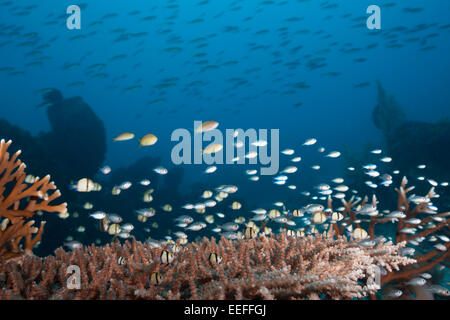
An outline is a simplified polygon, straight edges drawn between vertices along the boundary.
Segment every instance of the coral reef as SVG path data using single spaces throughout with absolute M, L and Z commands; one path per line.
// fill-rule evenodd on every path
M 44 258 L 29 256 L 0 265 L 0 299 L 320 299 L 341 299 L 360 298 L 376 292 L 379 288 L 376 283 L 376 266 L 382 267 L 391 272 L 416 261 L 398 254 L 404 244 L 379 243 L 371 248 L 360 246 L 356 241 L 349 241 L 345 238 L 320 235 L 297 238 L 281 234 L 269 237 L 261 235 L 257 238 L 231 241 L 223 238 L 218 242 L 213 238 L 190 243 L 182 247 L 177 245 L 155 248 L 134 240 L 125 244 L 111 243 L 103 247 L 92 246 L 77 248 L 72 252 L 67 252 L 60 248 L 55 251 L 55 255 Z M 79 289 L 69 289 L 66 284 L 71 275 L 66 272 L 70 265 L 78 265 L 81 277 Z
M 334 221 L 322 229 L 328 231 L 320 234 L 316 231 L 307 236 L 289 232 L 285 223 L 284 232 L 277 235 L 261 233 L 236 240 L 205 238 L 183 245 L 181 240 L 144 244 L 133 239 L 122 244 L 115 241 L 104 246 L 83 246 L 78 242 L 73 243 L 73 251 L 56 250 L 54 254 L 41 259 L 31 253 L 33 248 L 41 239 L 45 222 L 35 228 L 33 217 L 38 211 L 66 212 L 66 204 L 50 205 L 61 194 L 49 177 L 27 179 L 26 166 L 18 158 L 20 150 L 11 156 L 8 152 L 11 142 L 0 141 L 0 284 L 0 299 L 332 299 L 375 298 L 381 287 L 399 288 L 405 286 L 416 292 L 415 297 L 431 294 L 419 287 L 414 288 L 408 281 L 430 271 L 439 264 L 448 263 L 450 242 L 433 246 L 416 244 L 413 253 L 406 246 L 432 235 L 449 236 L 448 219 L 450 212 L 438 213 L 431 200 L 438 197 L 433 187 L 425 196 L 407 196 L 415 188 L 407 186 L 408 180 L 404 177 L 397 191 L 397 208 L 400 218 L 389 218 L 378 213 L 378 201 L 374 195 L 371 200 L 354 196 L 348 200 L 342 199 L 344 207 L 341 220 L 335 221 L 329 216 L 334 214 L 332 197 L 328 197 L 328 210 L 320 209 L 320 213 Z M 387 222 L 395 228 L 393 244 L 375 232 L 377 228 L 385 232 Z M 367 237 L 345 237 L 350 227 L 367 231 Z M 73 290 L 68 283 L 76 274 L 79 267 L 80 287 Z M 179 181 L 184 173 L 180 170 L 172 177 L 172 181 Z M 376 214 L 365 217 L 362 208 L 368 208 Z M 111 178 L 120 180 L 126 170 Z M 294 218 L 286 210 L 286 219 Z M 259 230 L 265 230 L 265 221 Z
M 2 219 L 0 233 L 0 261 L 18 257 L 24 254 L 31 254 L 33 248 L 41 239 L 45 222 L 41 222 L 40 228 L 34 227 L 34 220 L 29 220 L 37 211 L 56 212 L 64 212 L 66 209 L 66 203 L 58 205 L 50 205 L 52 201 L 58 198 L 60 194 L 53 182 L 50 182 L 50 175 L 41 179 L 37 178 L 31 183 L 27 184 L 25 180 L 27 176 L 25 172 L 26 165 L 17 158 L 21 154 L 20 150 L 10 157 L 7 151 L 12 141 L 0 140 L 0 218 Z M 32 234 L 36 234 L 33 239 Z
M 449 235 L 449 226 L 447 218 L 450 214 L 450 212 L 438 213 L 428 208 L 432 205 L 431 199 L 435 196 L 434 188 L 431 188 L 427 195 L 421 198 L 421 202 L 415 205 L 406 195 L 415 188 L 413 187 L 407 187 L 408 180 L 404 177 L 400 186 L 397 190 L 398 196 L 398 212 L 405 213 L 405 217 L 397 220 L 395 228 L 395 243 L 402 243 L 408 242 L 440 232 Z M 444 246 L 446 250 L 436 248 L 424 253 L 420 255 L 415 254 L 416 263 L 397 272 L 389 272 L 382 277 L 381 284 L 387 284 L 388 282 L 401 279 L 402 281 L 409 280 L 422 273 L 430 270 L 442 262 L 448 260 L 449 254 L 450 242 L 447 242 Z M 360 223 L 355 222 L 360 219 L 357 215 L 355 208 L 360 201 L 360 208 L 368 204 L 368 198 L 360 199 L 353 197 L 348 202 L 343 200 L 345 210 L 343 213 L 344 218 L 349 216 L 348 225 L 352 224 L 357 228 L 361 228 Z M 392 218 L 371 216 L 368 228 L 368 234 L 370 239 L 376 239 L 375 228 L 379 225 L 394 222 Z M 337 235 L 344 233 L 345 227 L 334 224 L 330 226 Z M 428 217 L 422 217 L 419 224 L 407 223 L 412 219 L 417 217 L 422 214 L 428 215 Z M 411 233 L 403 232 L 408 228 L 411 228 L 422 231 Z M 377 202 L 375 195 L 372 200 L 372 205 L 376 208 Z M 431 223 L 436 220 L 443 220 L 437 224 Z M 331 197 L 327 206 L 332 207 Z

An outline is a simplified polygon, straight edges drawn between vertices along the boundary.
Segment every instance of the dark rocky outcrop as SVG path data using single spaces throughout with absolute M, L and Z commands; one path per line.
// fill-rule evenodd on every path
M 54 171 L 59 175 L 57 178 L 67 184 L 67 175 L 64 171 L 70 171 L 70 179 L 75 179 L 93 176 L 104 162 L 106 150 L 106 135 L 104 125 L 87 103 L 80 97 L 76 97 L 65 99 L 57 95 L 57 98 L 53 98 L 52 103 L 47 109 L 47 114 L 52 130 L 41 137 L 44 144 L 50 147 L 48 151 L 51 155 Z
M 12 139 L 19 148 L 26 150 L 22 157 L 25 163 L 30 166 L 29 172 L 42 176 L 50 172 L 54 181 L 59 187 L 64 189 L 72 180 L 87 176 L 93 176 L 104 162 L 106 151 L 106 135 L 103 123 L 86 102 L 80 97 L 76 97 L 64 99 L 60 91 L 53 89 L 44 94 L 44 104 L 47 108 L 46 112 L 52 129 L 35 137 L 27 131 L 11 124 L 6 120 L 0 118 L 0 137 L 8 139 Z
M 450 121 L 447 119 L 434 123 L 429 123 L 418 121 L 407 120 L 403 109 L 398 105 L 393 96 L 388 96 L 378 81 L 378 103 L 373 112 L 373 119 L 374 123 L 383 133 L 388 154 L 395 160 L 395 166 L 406 174 L 413 175 L 417 174 L 416 167 L 419 164 L 427 164 L 427 176 L 441 180 L 450 178 L 450 173 L 448 161 L 450 157 Z

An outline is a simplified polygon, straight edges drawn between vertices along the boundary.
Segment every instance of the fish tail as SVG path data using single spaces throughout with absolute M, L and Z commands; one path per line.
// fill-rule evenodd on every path
M 135 137 L 135 138 L 138 143 L 137 149 L 139 149 L 143 146 L 141 146 L 139 138 Z

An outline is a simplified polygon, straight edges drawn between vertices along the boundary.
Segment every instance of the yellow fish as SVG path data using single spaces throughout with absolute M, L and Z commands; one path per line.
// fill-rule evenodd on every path
M 196 128 L 194 132 L 196 133 L 200 133 L 209 131 L 213 130 L 218 127 L 219 123 L 215 121 L 206 121 Z
M 223 148 L 223 144 L 211 143 L 204 149 L 202 153 L 205 154 L 212 154 L 221 151 Z
M 136 136 L 132 133 L 126 132 L 124 133 L 123 133 L 119 135 L 113 139 L 115 141 L 113 142 L 121 141 L 125 141 L 133 139 Z
M 151 134 L 146 134 L 148 135 L 144 135 L 139 141 L 139 145 L 144 147 L 145 146 L 149 146 L 153 145 L 157 142 L 158 138 L 155 135 Z

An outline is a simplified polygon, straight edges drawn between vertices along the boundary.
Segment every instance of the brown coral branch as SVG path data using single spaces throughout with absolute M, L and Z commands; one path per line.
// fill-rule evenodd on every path
M 418 258 L 417 262 L 427 261 L 428 262 L 417 268 L 408 269 L 401 272 L 394 273 L 390 273 L 381 279 L 381 284 L 383 285 L 391 281 L 398 279 L 409 279 L 422 273 L 430 270 L 444 260 L 448 255 L 448 251 L 444 253 L 436 259 L 429 261 L 433 258 L 440 253 L 437 249 L 425 255 Z M 447 249 L 449 248 L 449 244 L 447 244 Z
M 438 214 L 422 219 L 418 225 L 408 223 L 404 220 L 415 218 L 420 213 L 426 212 L 426 207 L 431 203 L 427 202 L 423 202 L 417 205 L 411 210 L 410 202 L 406 195 L 415 187 L 407 187 L 408 180 L 404 176 L 400 186 L 396 191 L 398 195 L 397 207 L 400 212 L 405 212 L 407 218 L 398 220 L 396 228 L 396 243 L 407 242 L 421 237 L 425 237 L 440 231 L 449 232 L 444 228 L 448 227 L 448 222 L 446 219 L 433 227 L 407 237 L 407 233 L 399 232 L 406 227 L 413 227 L 422 226 L 430 222 L 437 217 L 444 218 L 450 216 L 450 212 Z M 428 271 L 441 262 L 445 261 L 449 256 L 448 251 L 443 252 L 440 250 L 436 249 L 415 258 L 417 263 L 412 269 L 410 267 L 394 271 L 389 271 L 382 279 L 382 285 L 391 281 L 399 279 L 408 279 L 417 274 Z M 371 217 L 368 231 L 370 238 L 374 239 L 375 235 L 375 228 L 377 224 L 382 224 L 393 221 L 393 218 L 379 218 Z M 435 194 L 434 188 L 431 188 L 427 194 L 425 199 L 431 199 Z M 343 201 L 345 207 L 345 211 L 351 212 L 351 204 L 353 197 L 349 203 Z M 447 250 L 450 248 L 450 243 L 446 243 L 445 246 Z M 350 214 L 351 216 L 350 223 L 355 220 L 354 216 Z M 364 202 L 367 202 L 365 197 Z
M 0 142 L 0 219 L 2 219 L 2 227 L 0 230 L 0 259 L 8 259 L 17 257 L 23 254 L 31 254 L 33 247 L 41 240 L 45 222 L 42 222 L 39 228 L 35 227 L 33 220 L 27 220 L 40 210 L 48 212 L 65 212 L 68 204 L 50 205 L 52 201 L 58 198 L 60 194 L 53 182 L 50 182 L 50 175 L 40 179 L 36 178 L 33 184 L 29 185 L 25 183 L 26 174 L 25 171 L 26 165 L 21 162 L 18 158 L 21 152 L 16 152 L 11 158 L 7 151 L 12 142 L 10 141 L 6 142 L 2 139 Z M 22 248 L 22 241 L 24 240 L 24 248 Z M 55 190 L 50 194 L 47 193 L 51 190 Z M 34 291 L 39 290 L 34 287 Z

